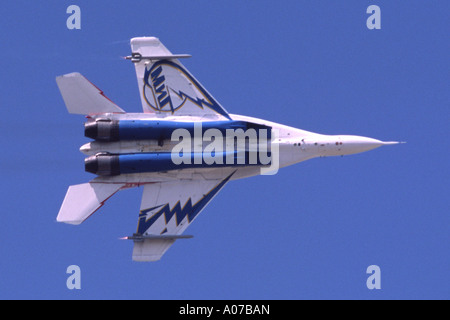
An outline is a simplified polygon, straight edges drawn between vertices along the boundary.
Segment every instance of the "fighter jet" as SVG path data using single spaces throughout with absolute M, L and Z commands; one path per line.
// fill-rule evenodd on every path
M 264 174 L 274 174 L 281 168 L 317 157 L 348 155 L 367 151 L 385 145 L 398 143 L 351 135 L 325 135 L 311 132 L 260 119 L 229 113 L 200 83 L 183 65 L 180 60 L 191 56 L 184 54 L 172 54 L 156 37 L 139 37 L 131 39 L 132 55 L 127 57 L 135 66 L 143 113 L 127 113 L 103 94 L 104 93 L 79 73 L 71 73 L 57 77 L 56 81 L 69 113 L 85 115 L 84 135 L 92 140 L 81 147 L 80 151 L 85 154 L 85 170 L 97 176 L 89 182 L 69 187 L 57 217 L 57 222 L 79 225 L 105 204 L 108 199 L 121 190 L 130 188 L 143 187 L 137 230 L 133 235 L 123 238 L 134 242 L 132 257 L 134 261 L 158 261 L 176 240 L 193 237 L 183 233 L 226 184 L 233 180 Z

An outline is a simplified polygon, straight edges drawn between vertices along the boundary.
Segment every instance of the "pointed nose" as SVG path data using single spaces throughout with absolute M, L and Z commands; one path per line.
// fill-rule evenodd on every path
M 341 135 L 340 138 L 340 147 L 343 153 L 347 155 L 348 154 L 352 154 L 359 153 L 371 150 L 379 147 L 383 145 L 395 144 L 399 143 L 394 141 L 384 142 L 376 139 L 365 137 L 359 136 Z

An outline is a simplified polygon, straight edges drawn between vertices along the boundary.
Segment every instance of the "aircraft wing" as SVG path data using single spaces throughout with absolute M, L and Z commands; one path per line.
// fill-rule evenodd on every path
M 131 237 L 126 238 L 134 241 L 133 256 L 134 261 L 158 261 L 162 256 L 177 239 L 192 237 L 182 235 L 188 226 L 195 220 L 198 215 L 214 197 L 226 184 L 233 174 L 222 180 L 185 180 L 170 182 L 162 182 L 147 184 L 144 187 L 138 225 L 136 234 Z
M 196 116 L 205 116 L 218 115 L 223 118 L 231 120 L 227 112 L 212 96 L 189 72 L 179 61 L 178 58 L 185 58 L 189 55 L 173 55 L 157 38 L 151 37 L 140 37 L 131 39 L 132 56 L 128 57 L 135 65 L 136 72 L 142 105 L 144 113 L 155 113 L 171 115 Z

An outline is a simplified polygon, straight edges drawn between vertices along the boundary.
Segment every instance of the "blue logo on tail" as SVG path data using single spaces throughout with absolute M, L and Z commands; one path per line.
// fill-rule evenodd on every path
M 160 60 L 153 64 L 150 68 L 146 68 L 143 81 L 144 81 L 143 94 L 146 101 L 149 106 L 156 111 L 163 112 L 169 112 L 173 114 L 188 103 L 190 103 L 202 109 L 206 107 L 231 120 L 228 114 L 184 68 L 174 62 L 167 60 Z

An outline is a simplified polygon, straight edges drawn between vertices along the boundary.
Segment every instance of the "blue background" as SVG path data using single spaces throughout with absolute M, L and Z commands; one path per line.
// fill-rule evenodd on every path
M 0 193 L 0 299 L 427 299 L 450 299 L 449 264 L 449 128 L 450 84 L 448 1 L 198 1 L 76 1 L 9 1 L 1 4 L 0 35 L 1 176 Z M 174 53 L 188 53 L 194 56 L 183 63 L 230 113 L 249 115 L 316 132 L 328 134 L 356 134 L 384 140 L 408 141 L 404 145 L 388 146 L 351 157 L 315 159 L 283 169 L 275 176 L 261 176 L 229 183 L 186 232 L 196 236 L 191 240 L 179 240 L 158 263 L 135 263 L 131 261 L 132 242 L 117 240 L 136 231 L 141 190 L 125 190 L 115 196 L 99 211 L 79 227 L 56 223 L 56 216 L 68 186 L 89 181 L 94 176 L 84 172 L 83 156 L 77 148 L 90 140 L 83 137 L 83 117 L 68 114 L 55 82 L 55 76 L 76 71 L 82 73 L 129 113 L 142 111 L 133 64 L 119 57 L 130 54 L 129 39 L 136 36 L 157 36 Z M 66 8 L 73 3 L 81 7 L 81 30 L 66 29 Z M 66 289 L 66 268 L 73 264 L 81 267 L 81 290 Z M 366 8 L 373 3 L 381 7 L 381 30 L 368 30 Z M 381 290 L 368 290 L 366 268 L 372 264 L 381 267 Z

